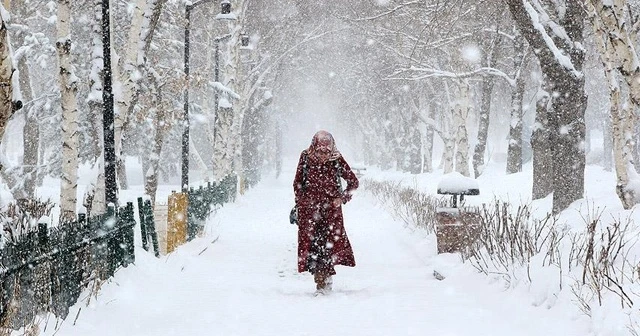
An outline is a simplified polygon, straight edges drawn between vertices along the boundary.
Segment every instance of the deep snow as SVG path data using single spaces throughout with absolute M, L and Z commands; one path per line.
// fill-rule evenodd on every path
M 356 268 L 338 267 L 334 282 L 334 292 L 327 296 L 313 297 L 315 286 L 309 273 L 299 274 L 296 270 L 296 227 L 288 223 L 288 214 L 293 201 L 292 183 L 294 170 L 289 170 L 279 179 L 267 179 L 232 203 L 218 210 L 208 223 L 204 236 L 159 259 L 138 247 L 135 264 L 119 271 L 114 278 L 104 284 L 96 299 L 85 293 L 56 332 L 53 319 L 41 324 L 45 335 L 355 335 L 510 335 L 587 335 L 590 331 L 584 316 L 566 304 L 537 307 L 528 290 L 506 291 L 501 284 L 476 272 L 470 265 L 461 263 L 456 255 L 436 255 L 435 238 L 393 219 L 389 213 L 369 195 L 360 190 L 344 208 L 346 228 L 354 249 L 357 264 Z M 436 186 L 437 178 L 417 178 L 410 177 L 406 182 L 427 190 Z M 480 179 L 480 187 L 487 199 L 498 189 L 513 184 L 495 183 L 488 187 Z M 371 169 L 366 173 L 378 179 L 397 179 L 407 174 L 382 173 Z M 517 186 L 526 187 L 526 176 L 509 176 Z M 436 280 L 433 275 L 434 269 L 447 277 L 442 281 Z

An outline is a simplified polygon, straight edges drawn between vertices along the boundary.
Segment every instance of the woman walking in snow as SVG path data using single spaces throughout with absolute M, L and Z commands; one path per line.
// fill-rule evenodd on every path
M 343 224 L 342 205 L 351 200 L 352 192 L 357 189 L 359 183 L 357 178 L 343 157 L 337 150 L 333 136 L 329 132 L 319 131 L 314 135 L 310 147 L 301 153 L 293 185 L 298 213 L 298 272 L 308 271 L 313 274 L 316 284 L 317 294 L 323 294 L 331 290 L 332 280 L 332 275 L 336 274 L 334 265 L 355 266 L 355 261 L 352 249 Z M 347 181 L 346 190 L 342 190 L 340 177 Z

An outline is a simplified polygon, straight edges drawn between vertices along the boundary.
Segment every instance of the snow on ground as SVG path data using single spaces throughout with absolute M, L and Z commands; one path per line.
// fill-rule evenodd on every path
M 345 224 L 354 249 L 357 264 L 355 268 L 338 267 L 334 282 L 334 292 L 327 296 L 313 297 L 315 286 L 309 273 L 299 274 L 296 270 L 296 227 L 288 224 L 288 214 L 293 201 L 291 183 L 294 171 L 288 171 L 279 179 L 268 179 L 221 209 L 210 219 L 204 236 L 159 259 L 138 247 L 135 264 L 118 272 L 113 279 L 104 284 L 96 299 L 84 294 L 57 331 L 53 327 L 55 322 L 49 321 L 44 335 L 341 335 L 492 335 L 588 335 L 586 319 L 565 305 L 534 307 L 527 291 L 507 291 L 452 255 L 437 255 L 434 237 L 415 229 L 405 227 L 362 191 L 345 208 Z M 480 187 L 486 197 L 499 187 L 498 182 L 490 186 L 481 180 Z M 425 178 L 410 182 L 422 186 L 438 184 Z M 371 171 L 371 175 L 392 179 L 394 174 Z M 433 277 L 434 269 L 444 274 L 447 278 L 440 282 Z M 527 186 L 522 175 L 516 185 Z

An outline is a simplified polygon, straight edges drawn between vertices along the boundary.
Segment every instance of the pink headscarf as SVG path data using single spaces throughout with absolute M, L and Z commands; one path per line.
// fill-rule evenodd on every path
M 328 131 L 321 130 L 316 133 L 313 137 L 311 144 L 307 151 L 310 157 L 317 161 L 321 161 L 317 154 L 317 150 L 322 147 L 329 147 L 331 152 L 331 153 L 328 159 L 329 161 L 334 160 L 340 157 L 340 153 L 337 149 L 333 136 Z

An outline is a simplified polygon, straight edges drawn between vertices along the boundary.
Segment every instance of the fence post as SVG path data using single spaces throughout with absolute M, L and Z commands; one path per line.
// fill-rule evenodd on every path
M 38 225 L 38 243 L 40 247 L 41 251 L 45 251 L 48 243 L 48 230 L 47 223 L 39 220 Z
M 117 222 L 117 219 L 115 213 L 115 207 L 112 203 L 108 205 L 106 215 L 102 224 L 103 228 L 103 232 L 106 232 L 105 238 L 107 242 L 107 278 L 113 276 L 116 266 L 116 251 L 118 238 L 113 237 L 113 231 Z
M 148 240 L 146 224 L 146 220 L 143 209 L 143 200 L 142 196 L 137 198 L 138 211 L 140 226 L 141 235 L 142 241 L 142 247 L 147 251 L 149 251 Z
M 156 257 L 160 256 L 158 240 L 157 234 L 155 228 L 155 224 L 153 215 L 153 211 L 150 200 L 145 200 L 143 210 L 144 208 L 145 219 L 145 223 L 147 223 L 153 246 L 154 252 Z
M 133 202 L 127 202 L 122 218 L 123 222 L 120 229 L 122 233 L 121 237 L 124 239 L 121 241 L 123 253 L 122 265 L 126 267 L 135 261 L 134 234 L 135 221 L 133 211 Z
M 168 205 L 167 234 L 167 253 L 171 252 L 186 241 L 187 237 L 188 207 L 189 198 L 188 189 L 187 192 L 173 193 L 169 196 Z

